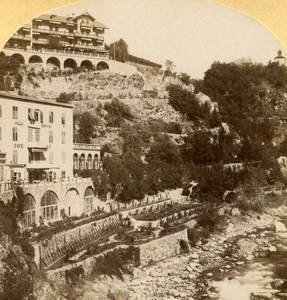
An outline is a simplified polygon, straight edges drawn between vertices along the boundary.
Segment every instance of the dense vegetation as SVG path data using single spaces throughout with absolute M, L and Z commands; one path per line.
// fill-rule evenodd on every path
M 22 299 L 29 296 L 33 290 L 33 271 L 34 265 L 33 261 L 34 255 L 34 249 L 32 245 L 27 242 L 25 238 L 21 236 L 17 222 L 23 213 L 24 205 L 24 194 L 22 188 L 15 188 L 15 195 L 12 200 L 12 201 L 5 204 L 0 200 L 0 236 L 1 260 L 0 265 L 1 271 L 1 282 L 3 285 L 0 294 L 0 299 Z
M 9 91 L 16 89 L 20 90 L 21 85 L 23 80 L 22 75 L 18 72 L 19 66 L 20 65 L 18 60 L 12 57 L 8 56 L 6 56 L 2 51 L 0 54 L 0 90 Z

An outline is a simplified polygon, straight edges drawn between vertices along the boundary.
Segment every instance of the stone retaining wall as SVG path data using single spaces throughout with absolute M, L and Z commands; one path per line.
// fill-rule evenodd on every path
M 96 255 L 95 255 L 84 260 L 76 263 L 71 264 L 67 264 L 67 265 L 61 268 L 53 270 L 47 271 L 47 278 L 51 280 L 61 284 L 65 284 L 66 283 L 65 276 L 65 272 L 74 268 L 82 266 L 84 270 L 84 275 L 90 275 L 96 263 L 96 259 L 99 257 L 104 255 L 109 252 L 113 251 L 117 249 L 122 249 L 130 247 L 127 245 L 120 245 L 113 248 Z
M 147 265 L 150 262 L 160 261 L 173 256 L 180 253 L 180 249 L 179 240 L 183 240 L 188 241 L 187 228 L 181 231 L 152 241 L 145 244 L 140 245 L 140 264 L 143 266 Z
M 37 244 L 35 243 L 34 245 L 36 256 L 40 261 L 35 261 L 39 266 L 40 262 L 46 267 L 52 264 L 52 263 L 65 256 L 68 250 L 74 250 L 76 251 L 84 247 L 90 243 L 113 231 L 117 229 L 120 224 L 119 215 L 117 214 L 111 216 L 82 225 L 67 231 L 62 232 L 53 236 L 51 240 L 44 240 Z
M 184 240 L 188 241 L 187 229 L 165 236 L 144 244 L 134 246 L 140 248 L 140 265 L 143 266 L 147 265 L 150 261 L 159 261 L 173 256 L 180 253 L 180 249 L 179 240 L 183 239 Z M 65 271 L 81 266 L 83 267 L 85 276 L 91 274 L 96 262 L 96 258 L 116 249 L 124 248 L 128 248 L 128 245 L 120 245 L 113 248 L 79 262 L 67 265 L 61 268 L 54 270 L 47 271 L 47 275 L 48 279 L 55 281 L 59 283 L 65 283 Z

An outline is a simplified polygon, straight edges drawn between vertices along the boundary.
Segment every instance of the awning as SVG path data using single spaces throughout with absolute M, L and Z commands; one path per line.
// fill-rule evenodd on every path
M 37 152 L 44 153 L 46 150 L 47 152 L 47 147 L 29 147 L 29 150 L 33 153 Z

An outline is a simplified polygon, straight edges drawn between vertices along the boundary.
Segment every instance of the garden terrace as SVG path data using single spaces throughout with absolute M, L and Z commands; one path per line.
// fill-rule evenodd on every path
M 198 205 L 191 203 L 185 203 L 187 204 L 166 205 L 163 207 L 159 209 L 155 210 L 146 210 L 142 213 L 140 214 L 136 214 L 133 216 L 136 220 L 141 221 L 156 221 L 164 219 L 174 215 L 177 214 L 177 215 L 186 212 L 190 213 L 194 212 L 194 210 Z
M 142 201 L 134 200 L 130 203 L 124 204 L 122 203 L 118 204 L 118 209 L 120 213 L 121 213 L 123 217 L 127 217 L 129 215 L 136 215 L 140 213 L 141 212 L 143 213 L 148 210 L 158 210 L 167 205 L 174 205 L 180 203 L 184 201 L 185 197 L 181 196 L 181 192 L 171 196 L 169 190 L 168 192 L 159 193 L 158 195 L 148 196 L 145 197 Z
M 87 215 L 68 217 L 65 219 L 51 223 L 50 222 L 48 226 L 44 225 L 23 231 L 23 235 L 29 238 L 30 242 L 39 242 L 43 240 L 50 239 L 55 235 L 61 233 L 66 232 L 74 228 L 99 220 L 104 219 L 117 213 L 115 211 L 111 212 L 106 212 L 99 210 L 101 211 L 96 211 L 92 212 L 89 216 Z
M 104 237 L 116 232 L 120 225 L 119 215 L 114 213 L 100 219 L 95 220 L 79 225 L 72 222 L 74 227 L 65 231 L 62 231 L 66 225 L 62 224 L 62 229 L 60 231 L 61 225 L 57 226 L 56 233 L 49 231 L 41 235 L 41 239 L 38 243 L 34 241 L 33 245 L 35 249 L 35 255 L 36 263 L 44 267 L 48 267 L 67 256 L 67 253 L 73 253 L 78 251 L 90 244 Z

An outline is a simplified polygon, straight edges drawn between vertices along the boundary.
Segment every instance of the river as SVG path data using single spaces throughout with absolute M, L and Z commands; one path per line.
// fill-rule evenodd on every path
M 215 287 L 218 294 L 219 295 L 217 299 L 222 300 L 238 300 L 261 299 L 277 299 L 273 294 L 279 290 L 272 290 L 271 283 L 274 287 L 274 279 L 287 280 L 287 233 L 274 233 L 274 231 L 264 231 L 263 235 L 270 237 L 274 237 L 277 242 L 275 248 L 271 249 L 271 251 L 262 255 L 264 257 L 258 257 L 249 263 L 242 266 L 238 267 L 227 273 L 225 273 L 222 280 L 213 282 L 213 286 Z M 251 293 L 264 295 L 272 298 L 250 298 Z M 257 232 L 258 235 L 263 233 Z

